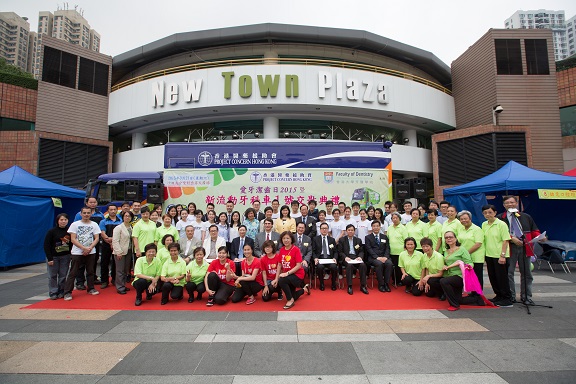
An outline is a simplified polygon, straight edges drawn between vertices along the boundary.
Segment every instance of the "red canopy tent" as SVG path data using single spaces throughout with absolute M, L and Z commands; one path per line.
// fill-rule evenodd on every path
M 563 174 L 563 175 L 568 176 L 572 176 L 576 177 L 576 168 L 573 169 L 564 173 Z

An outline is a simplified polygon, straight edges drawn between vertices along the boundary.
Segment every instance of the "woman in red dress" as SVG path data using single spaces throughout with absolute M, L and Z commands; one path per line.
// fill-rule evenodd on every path
M 279 236 L 283 247 L 279 249 L 279 254 L 282 258 L 282 272 L 279 276 L 279 285 L 283 292 L 287 300 L 284 309 L 287 310 L 293 307 L 297 299 L 304 293 L 310 295 L 310 290 L 308 284 L 304 285 L 304 276 L 305 272 L 302 268 L 302 256 L 298 247 L 294 246 L 295 240 L 295 235 L 289 231 L 285 231 Z M 303 289 L 297 289 L 303 286 Z

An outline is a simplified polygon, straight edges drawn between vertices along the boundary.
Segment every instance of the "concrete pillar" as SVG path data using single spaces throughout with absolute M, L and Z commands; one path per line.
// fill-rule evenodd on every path
M 145 133 L 136 133 L 132 134 L 132 143 L 131 147 L 132 149 L 136 149 L 143 148 L 144 147 L 143 143 L 147 140 L 147 134 Z
M 269 116 L 270 117 L 265 117 L 263 120 L 263 138 L 266 139 L 275 139 L 279 138 L 279 120 L 278 118 Z
M 417 147 L 417 134 L 416 130 L 407 130 L 403 132 L 403 139 L 408 139 L 408 143 L 404 143 L 404 140 L 401 144 L 409 146 Z
M 278 64 L 278 53 L 274 51 L 267 51 L 265 52 L 264 53 L 264 63 L 267 64 Z

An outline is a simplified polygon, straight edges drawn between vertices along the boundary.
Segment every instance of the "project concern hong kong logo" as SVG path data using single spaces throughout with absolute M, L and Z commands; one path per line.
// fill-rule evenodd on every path
M 324 172 L 324 182 L 327 183 L 332 183 L 334 180 L 334 172 Z
M 202 166 L 208 166 L 212 163 L 213 159 L 213 157 L 210 152 L 206 151 L 202 151 L 198 156 L 198 163 Z

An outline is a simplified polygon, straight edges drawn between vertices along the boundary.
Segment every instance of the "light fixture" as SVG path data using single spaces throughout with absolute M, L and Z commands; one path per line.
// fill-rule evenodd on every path
M 363 138 L 359 137 L 358 136 L 357 141 L 362 141 L 362 139 Z
M 384 140 L 385 139 L 385 135 L 383 134 L 381 134 L 380 137 L 380 139 Z
M 258 138 L 260 137 L 260 132 L 255 132 L 254 135 L 257 139 Z
M 409 142 L 409 138 L 404 138 L 403 141 L 404 144 L 408 144 Z
M 161 140 L 159 143 L 159 145 L 163 145 L 164 144 Z
M 289 133 L 288 131 L 284 133 L 284 137 L 286 138 L 290 137 L 290 131 Z
M 190 140 L 188 138 L 184 138 L 184 141 L 187 142 Z
M 322 133 L 321 135 L 320 133 L 320 138 L 322 139 L 326 139 L 327 138 L 327 134 L 326 133 Z
M 223 136 L 225 134 L 224 131 L 220 130 L 219 133 L 220 136 Z
M 232 139 L 239 139 L 239 135 L 235 133 L 232 135 Z
M 144 143 L 143 141 L 143 146 L 146 147 L 150 144 L 146 141 Z
M 127 145 L 127 149 L 130 150 L 131 150 L 131 145 Z
M 493 125 L 498 125 L 497 116 L 497 114 L 503 113 L 504 109 L 501 105 L 497 105 L 492 108 Z
M 312 135 L 313 133 L 313 132 L 310 128 L 307 132 L 308 135 Z

